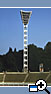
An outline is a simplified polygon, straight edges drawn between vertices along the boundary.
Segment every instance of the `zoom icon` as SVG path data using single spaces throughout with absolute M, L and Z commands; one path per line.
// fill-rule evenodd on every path
M 35 84 L 29 85 L 29 92 L 36 92 L 45 90 L 48 94 L 50 94 L 50 92 L 46 89 L 47 85 L 46 81 L 41 79 L 39 80 L 37 80 Z

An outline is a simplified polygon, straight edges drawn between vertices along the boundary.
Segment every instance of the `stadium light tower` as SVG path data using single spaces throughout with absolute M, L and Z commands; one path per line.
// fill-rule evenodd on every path
M 22 20 L 24 27 L 24 46 L 23 59 L 23 70 L 24 72 L 28 72 L 28 25 L 30 17 L 32 13 L 32 11 L 21 11 L 23 10 L 20 11 Z

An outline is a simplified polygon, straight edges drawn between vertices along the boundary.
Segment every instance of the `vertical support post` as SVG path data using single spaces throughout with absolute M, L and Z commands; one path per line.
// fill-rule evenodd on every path
M 23 57 L 24 55 L 23 59 L 24 57 L 24 63 L 23 61 L 24 65 L 23 63 L 24 68 L 24 72 L 28 72 L 28 25 L 24 25 L 24 52 Z
M 25 11 L 21 10 L 20 12 L 22 21 L 24 26 L 24 46 L 23 59 L 23 70 L 24 72 L 28 72 L 28 25 L 30 17 L 32 13 L 32 11 Z

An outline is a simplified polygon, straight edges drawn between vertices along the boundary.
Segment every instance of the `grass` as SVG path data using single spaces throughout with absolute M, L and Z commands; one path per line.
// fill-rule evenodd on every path
M 44 73 L 38 72 L 29 72 L 27 78 L 26 76 L 27 74 L 28 73 L 20 72 L 22 73 L 18 72 L 6 72 L 6 74 L 4 82 L 7 83 L 23 83 L 21 82 L 28 83 L 34 83 L 38 80 L 41 79 L 46 80 L 47 76 L 48 77 L 47 81 L 46 82 L 51 85 L 51 73 L 50 72 L 43 72 Z M 5 73 L 0 73 L 0 82 L 3 82 L 4 74 Z M 50 76 L 48 78 L 49 73 L 50 73 Z M 26 78 L 26 79 L 25 81 L 25 76 Z
M 26 74 L 22 73 L 14 73 L 16 74 L 12 73 L 10 74 L 6 74 L 5 81 L 6 82 L 23 82 L 23 81 L 25 78 Z
M 51 74 L 47 80 L 47 83 L 51 83 Z
M 0 73 L 0 82 L 4 81 L 3 80 L 3 78 L 4 74 L 2 73 Z
M 41 73 L 40 72 L 38 73 L 34 72 L 36 73 L 29 73 L 29 75 L 27 79 L 26 78 L 26 82 L 34 83 L 38 80 L 41 79 L 45 80 L 49 73 L 43 73 L 45 72 Z

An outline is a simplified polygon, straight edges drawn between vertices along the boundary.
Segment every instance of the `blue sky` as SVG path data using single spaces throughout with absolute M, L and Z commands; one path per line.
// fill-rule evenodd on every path
M 20 14 L 20 11 L 21 9 L 27 11 L 32 11 L 32 15 L 29 22 L 28 31 L 29 32 L 28 35 L 28 44 L 32 44 L 32 43 L 36 45 L 37 47 L 41 47 L 44 48 L 44 47 L 48 41 L 51 41 L 51 7 L 50 9 L 46 8 L 35 8 L 31 9 L 33 8 L 28 9 L 26 8 L 27 9 L 19 8 L 20 9 L 16 8 L 17 9 L 11 8 L 12 9 L 8 8 L 7 9 L 5 8 L 0 8 L 0 54 L 5 54 L 7 51 L 8 53 L 9 47 L 12 47 L 13 51 L 15 47 L 18 51 L 19 50 L 23 49 L 23 26 Z

